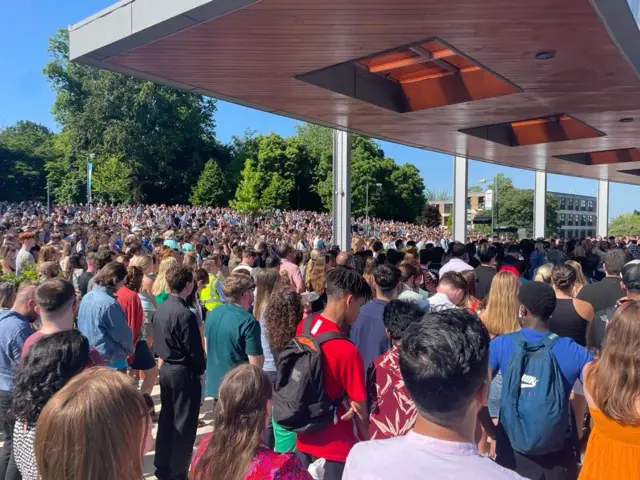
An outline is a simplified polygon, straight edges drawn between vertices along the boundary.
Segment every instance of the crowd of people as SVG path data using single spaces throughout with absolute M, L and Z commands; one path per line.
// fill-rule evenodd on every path
M 275 212 L 249 217 L 227 209 L 170 206 L 55 206 L 50 213 L 40 203 L 0 204 L 0 254 L 5 282 L 0 284 L 0 414 L 4 442 L 0 456 L 0 480 L 142 480 L 142 458 L 154 449 L 155 476 L 160 480 L 346 479 L 451 478 L 561 480 L 640 479 L 640 249 L 635 238 L 537 239 L 471 236 L 466 244 L 453 242 L 447 232 L 375 218 L 371 228 L 355 218 L 351 250 L 331 244 L 331 217 L 313 212 Z M 212 398 L 212 432 L 196 440 L 205 398 Z M 151 393 L 159 383 L 160 405 L 155 405 Z M 151 430 L 158 423 L 155 445 Z

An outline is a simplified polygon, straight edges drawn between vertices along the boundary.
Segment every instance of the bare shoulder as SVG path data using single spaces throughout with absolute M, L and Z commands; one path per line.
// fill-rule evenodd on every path
M 593 307 L 589 302 L 577 298 L 573 298 L 573 305 L 579 315 L 583 318 L 588 321 L 592 321 L 595 315 Z

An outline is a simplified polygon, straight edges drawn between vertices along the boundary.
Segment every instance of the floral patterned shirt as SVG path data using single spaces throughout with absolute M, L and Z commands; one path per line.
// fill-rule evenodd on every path
M 383 439 L 405 435 L 413 428 L 417 415 L 417 410 L 406 389 L 399 367 L 399 347 L 394 345 L 391 349 L 373 361 L 368 373 L 368 386 L 369 402 L 371 406 L 369 429 L 370 439 Z
M 257 451 L 251 463 L 245 480 L 312 480 L 311 476 L 294 453 L 279 454 L 264 446 L 260 446 Z M 199 460 L 208 445 L 213 433 L 210 433 L 202 438 L 193 459 L 192 470 Z

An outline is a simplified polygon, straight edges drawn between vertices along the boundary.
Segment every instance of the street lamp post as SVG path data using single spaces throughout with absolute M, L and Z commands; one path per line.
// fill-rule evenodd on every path
M 89 213 L 91 212 L 92 194 L 92 179 L 93 161 L 95 157 L 94 153 L 88 154 L 87 163 L 87 204 Z
M 365 208 L 366 212 L 366 218 L 365 222 L 366 228 L 366 235 L 369 235 L 370 228 L 369 221 L 369 182 L 367 182 L 366 185 L 366 204 Z M 376 187 L 380 187 L 383 185 L 380 183 L 376 183 L 375 185 Z
M 492 209 L 491 207 L 492 215 L 492 232 L 495 232 L 495 227 L 499 226 L 498 221 L 498 209 L 497 211 L 498 203 L 498 174 L 494 178 L 494 185 L 492 191 Z M 478 180 L 478 184 L 483 184 L 487 183 L 485 179 L 482 178 Z

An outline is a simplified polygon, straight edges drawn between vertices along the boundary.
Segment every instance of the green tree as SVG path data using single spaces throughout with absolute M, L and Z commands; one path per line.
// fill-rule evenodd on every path
M 227 185 L 225 176 L 217 161 L 210 159 L 206 163 L 202 172 L 192 190 L 189 200 L 191 204 L 209 206 L 223 206 L 227 197 Z
M 280 173 L 274 173 L 272 176 L 269 184 L 262 193 L 260 203 L 261 207 L 268 209 L 285 209 L 290 207 L 290 198 L 295 187 L 293 181 L 290 179 L 281 177 Z
M 394 195 L 392 196 L 395 212 L 394 218 L 406 221 L 413 221 L 417 219 L 421 213 L 426 201 L 424 192 L 425 188 L 424 182 L 419 171 L 413 164 L 405 163 L 395 169 L 392 173 L 390 178 Z
M 259 189 L 261 181 L 259 174 L 255 169 L 252 161 L 248 159 L 245 163 L 245 166 L 241 173 L 241 179 L 236 192 L 235 197 L 230 203 L 231 207 L 242 212 L 251 213 L 256 213 L 261 209 L 260 198 L 260 193 Z
M 452 214 L 451 212 L 447 218 L 447 222 L 446 226 L 448 230 L 452 230 L 453 228 L 453 213 Z
M 247 129 L 242 136 L 233 136 L 228 149 L 229 153 L 228 158 L 226 162 L 220 162 L 220 166 L 224 173 L 226 178 L 227 188 L 227 199 L 232 199 L 240 182 L 242 169 L 244 169 L 246 160 L 251 159 L 257 160 L 258 152 L 258 139 L 255 130 Z
M 477 185 L 473 185 L 468 187 L 468 192 L 471 193 L 475 193 L 484 192 L 484 190 L 481 186 Z
M 204 97 L 68 61 L 68 30 L 61 30 L 50 40 L 49 49 L 52 61 L 43 70 L 57 95 L 52 111 L 65 136 L 62 155 L 48 170 L 50 179 L 56 182 L 54 193 L 68 199 L 80 199 L 86 184 L 86 157 L 93 152 L 97 158 L 117 157 L 132 171 L 131 193 L 133 201 L 168 203 L 185 202 L 204 165 L 209 158 L 218 158 L 222 147 L 214 138 L 215 101 Z
M 622 214 L 616 217 L 610 222 L 609 229 L 609 235 L 618 236 L 632 235 L 635 236 L 640 235 L 640 215 L 633 213 Z
M 513 227 L 525 229 L 530 233 L 533 232 L 534 210 L 533 212 L 534 192 L 532 189 L 521 189 L 515 188 L 511 179 L 502 174 L 498 174 L 496 177 L 498 188 L 498 199 L 495 214 L 495 220 L 496 226 L 503 227 Z M 556 198 L 552 194 L 547 194 L 546 199 L 546 226 L 547 234 L 550 235 L 557 233 L 558 229 L 557 212 L 558 207 Z
M 52 157 L 52 146 L 55 135 L 47 128 L 39 124 L 29 121 L 21 121 L 0 131 L 0 172 L 0 198 L 13 201 L 34 200 L 43 200 L 45 196 L 46 181 L 44 167 L 45 163 Z
M 313 163 L 305 146 L 295 137 L 286 139 L 272 132 L 271 134 L 257 137 L 257 156 L 255 164 L 260 176 L 260 189 L 261 196 L 268 189 L 265 207 L 275 202 L 285 208 L 299 208 L 309 210 L 318 210 L 321 206 L 321 199 L 312 188 L 313 184 Z M 285 181 L 279 187 L 272 178 L 276 177 Z M 285 204 L 282 203 L 284 191 L 289 193 Z M 299 197 L 294 195 L 298 188 L 305 194 Z
M 111 156 L 105 159 L 99 159 L 94 162 L 95 164 L 93 177 L 92 194 L 96 201 L 111 203 L 130 203 L 132 196 L 132 172 L 131 167 L 120 159 L 114 156 Z

